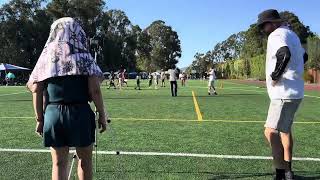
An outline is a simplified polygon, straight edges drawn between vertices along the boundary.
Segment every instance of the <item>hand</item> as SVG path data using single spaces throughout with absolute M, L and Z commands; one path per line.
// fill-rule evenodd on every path
M 271 85 L 274 87 L 278 82 L 279 81 L 275 81 L 273 79 Z
M 43 137 L 43 130 L 44 122 L 42 121 L 40 121 L 36 123 L 35 133 L 41 137 Z
M 98 128 L 101 130 L 98 132 L 103 133 L 105 131 L 106 131 L 107 122 L 106 121 L 106 117 L 105 116 L 101 116 L 100 118 L 99 116 L 98 123 Z
M 34 84 L 32 84 L 28 82 L 26 85 L 27 90 L 32 93 L 34 90 Z

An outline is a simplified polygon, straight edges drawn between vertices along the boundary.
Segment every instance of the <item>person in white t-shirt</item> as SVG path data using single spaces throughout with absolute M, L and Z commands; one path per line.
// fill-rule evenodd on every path
M 162 82 L 161 87 L 165 87 L 165 82 L 166 76 L 164 71 L 163 70 L 162 68 L 161 72 L 161 76 L 160 74 L 161 78 L 161 84 Z
M 169 69 L 168 72 L 170 76 L 169 75 L 169 79 L 171 87 L 171 91 L 172 97 L 176 97 L 177 95 L 177 83 L 178 73 L 179 73 L 175 66 L 173 66 L 172 69 Z
M 209 72 L 208 73 L 209 77 L 208 86 L 208 95 L 213 95 L 211 94 L 217 95 L 216 88 L 214 86 L 214 82 L 216 78 L 215 71 L 215 69 L 214 68 L 210 68 Z
M 263 12 L 259 15 L 258 25 L 265 33 L 269 34 L 267 46 L 266 65 L 266 81 L 267 89 L 270 100 L 268 115 L 265 126 L 265 135 L 271 146 L 274 162 L 274 166 L 276 169 L 276 179 L 294 179 L 291 165 L 292 160 L 293 142 L 291 129 L 295 114 L 304 96 L 304 82 L 303 78 L 304 68 L 304 64 L 307 60 L 308 56 L 302 46 L 299 38 L 296 33 L 292 31 L 280 17 L 279 13 L 275 10 L 270 9 Z
M 186 77 L 187 79 L 186 74 L 187 73 L 183 72 L 179 75 L 179 79 L 181 80 L 181 86 L 185 87 L 186 85 Z
M 157 72 L 154 72 L 153 75 L 154 81 L 155 89 L 158 89 L 159 82 L 160 76 L 161 75 Z

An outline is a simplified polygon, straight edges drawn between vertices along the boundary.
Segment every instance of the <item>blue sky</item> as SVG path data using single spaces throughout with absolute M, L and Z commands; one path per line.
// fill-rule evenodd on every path
M 107 0 L 107 9 L 120 9 L 126 12 L 127 15 L 133 24 L 137 24 L 141 27 L 144 28 L 154 21 L 160 19 L 165 21 L 167 25 L 172 26 L 174 30 L 178 32 L 182 47 L 182 57 L 178 65 L 181 67 L 187 66 L 191 63 L 196 52 L 205 52 L 212 49 L 217 42 L 224 40 L 229 36 L 234 33 L 245 30 L 253 23 L 257 20 L 257 15 L 262 11 L 270 8 L 277 9 L 280 11 L 287 10 L 295 13 L 303 23 L 309 26 L 313 32 L 320 34 L 320 1 L 316 0 L 300 1 L 302 0 Z M 0 0 L 0 3 L 6 1 Z

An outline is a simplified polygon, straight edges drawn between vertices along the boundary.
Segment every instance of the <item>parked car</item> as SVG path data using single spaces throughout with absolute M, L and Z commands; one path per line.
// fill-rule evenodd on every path
M 131 79 L 135 79 L 137 75 L 137 72 L 132 72 L 128 74 L 128 78 Z
M 110 72 L 104 72 L 103 74 L 105 79 L 109 79 L 111 74 Z
M 148 75 L 150 75 L 146 72 L 141 72 L 140 75 L 141 75 L 141 79 L 148 79 Z

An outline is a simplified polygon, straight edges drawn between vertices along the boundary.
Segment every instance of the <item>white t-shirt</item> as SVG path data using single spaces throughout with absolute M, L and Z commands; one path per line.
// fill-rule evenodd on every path
M 161 72 L 161 79 L 165 79 L 165 72 Z
M 177 81 L 177 78 L 176 73 L 177 75 L 177 70 L 175 69 L 169 69 L 168 72 L 170 76 L 169 77 L 169 81 Z
M 154 81 L 155 80 L 156 80 L 160 78 L 160 74 L 158 72 L 153 72 L 155 73 L 152 73 Z
M 305 51 L 301 45 L 300 39 L 295 33 L 285 26 L 281 26 L 269 35 L 268 40 L 267 48 L 266 65 L 266 83 L 268 92 L 270 99 L 302 99 L 304 96 L 304 82 L 303 78 L 304 68 L 304 63 L 303 56 Z M 275 70 L 277 59 L 276 54 L 279 49 L 284 46 L 288 46 L 291 54 L 291 57 L 287 65 L 287 67 L 282 76 L 273 88 L 272 83 L 271 73 Z
M 215 71 L 213 68 L 209 73 L 209 81 L 214 81 L 216 78 Z

